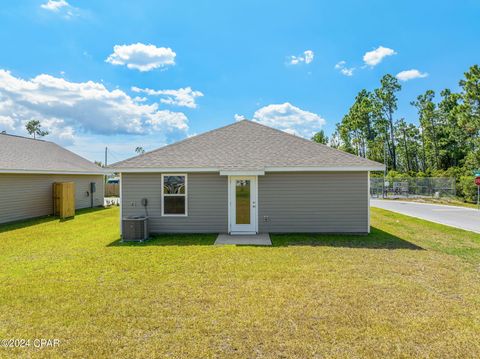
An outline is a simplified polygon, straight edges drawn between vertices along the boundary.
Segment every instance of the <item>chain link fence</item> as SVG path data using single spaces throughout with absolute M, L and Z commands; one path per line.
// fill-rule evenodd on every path
M 378 198 L 382 197 L 395 198 L 400 198 L 431 197 L 435 198 L 448 197 L 456 197 L 456 182 L 454 177 L 422 177 L 418 178 L 414 177 L 402 178 L 391 178 L 387 177 L 384 182 L 384 178 L 370 178 L 370 196 Z

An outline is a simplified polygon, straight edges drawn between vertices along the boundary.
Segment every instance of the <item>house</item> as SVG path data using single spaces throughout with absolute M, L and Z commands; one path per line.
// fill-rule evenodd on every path
M 150 232 L 155 233 L 178 232 L 204 232 L 242 234 L 265 232 L 369 233 L 369 171 L 383 170 L 384 165 L 247 120 L 243 120 L 114 164 L 110 168 L 120 174 L 121 217 L 148 215 Z M 147 207 L 142 206 L 142 199 L 147 199 Z
M 104 185 L 104 170 L 98 166 L 52 142 L 0 133 L 0 223 L 53 214 L 52 183 L 57 182 L 75 182 L 75 203 L 76 209 L 103 205 Z M 91 183 L 95 183 L 95 192 L 91 193 Z

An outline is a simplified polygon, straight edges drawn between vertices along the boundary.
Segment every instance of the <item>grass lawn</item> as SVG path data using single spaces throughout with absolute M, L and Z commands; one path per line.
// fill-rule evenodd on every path
M 415 219 L 379 209 L 372 209 L 372 234 L 364 236 L 273 235 L 274 247 L 232 246 L 212 246 L 215 235 L 167 235 L 144 244 L 122 244 L 118 242 L 118 208 L 84 212 L 72 220 L 42 219 L 0 227 L 0 338 L 59 338 L 61 344 L 56 348 L 0 348 L 0 357 L 24 356 L 47 357 L 55 356 L 136 358 L 167 357 L 290 358 L 409 357 L 480 358 L 480 235 Z

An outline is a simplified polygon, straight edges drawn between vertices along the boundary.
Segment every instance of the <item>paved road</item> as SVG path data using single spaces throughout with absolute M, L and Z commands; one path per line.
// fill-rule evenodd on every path
M 475 232 L 480 233 L 480 211 L 475 209 L 442 205 L 428 204 L 424 204 L 394 200 L 371 199 L 371 206 L 380 208 L 419 218 L 459 228 Z

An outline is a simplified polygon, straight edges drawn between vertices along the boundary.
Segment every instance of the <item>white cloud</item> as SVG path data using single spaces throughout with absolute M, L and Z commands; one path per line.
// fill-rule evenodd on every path
M 48 138 L 57 139 L 64 143 L 72 140 L 77 133 L 101 134 L 105 135 L 120 134 L 136 134 L 143 135 L 155 132 L 188 131 L 188 119 L 183 113 L 160 110 L 157 104 L 146 104 L 138 102 L 119 89 L 109 90 L 102 84 L 91 81 L 83 82 L 70 82 L 63 79 L 44 74 L 39 75 L 29 80 L 25 80 L 14 76 L 8 71 L 0 70 L 0 118 L 11 127 L 23 129 L 26 121 L 37 118 L 51 134 Z M 13 119 L 13 125 L 11 120 L 5 118 Z
M 166 104 L 184 107 L 192 108 L 196 108 L 197 106 L 195 98 L 204 96 L 202 92 L 198 91 L 194 91 L 191 87 L 182 88 L 175 90 L 161 90 L 143 89 L 136 87 L 132 87 L 131 90 L 137 93 L 144 93 L 151 96 L 163 96 L 165 97 L 160 99 L 160 102 Z
M 137 96 L 132 99 L 136 102 L 146 102 L 148 99 L 149 98 Z
M 71 7 L 70 6 L 67 1 L 63 0 L 48 0 L 48 2 L 43 4 L 41 4 L 41 8 L 42 8 L 49 11 L 58 12 L 63 8 L 67 7 Z
M 320 130 L 325 123 L 325 120 L 317 114 L 303 110 L 287 102 L 282 104 L 272 104 L 259 109 L 254 113 L 253 120 L 254 121 L 282 130 L 286 132 L 304 137 L 309 138 L 315 133 Z
M 70 19 L 75 16 L 79 16 L 81 11 L 77 8 L 70 5 L 67 1 L 63 0 L 49 0 L 45 3 L 40 5 L 41 8 L 50 12 L 60 14 L 66 19 Z
M 363 60 L 365 64 L 372 67 L 378 65 L 383 59 L 384 58 L 388 56 L 396 55 L 397 53 L 392 49 L 381 46 L 380 46 L 374 50 L 365 53 L 363 57 Z
M 417 78 L 424 78 L 428 76 L 428 74 L 426 73 L 421 73 L 419 70 L 413 69 L 409 70 L 407 70 L 399 72 L 396 76 L 396 78 L 402 81 L 406 81 Z
M 345 69 L 341 69 L 340 71 L 343 75 L 348 76 L 353 76 L 353 74 L 354 68 L 343 68 Z
M 289 57 L 289 64 L 294 65 L 300 64 L 303 63 L 308 64 L 312 62 L 314 58 L 314 52 L 311 50 L 305 50 L 302 55 L 294 56 L 293 55 Z
M 346 67 L 346 61 L 344 61 L 342 60 L 336 64 L 334 68 L 340 71 L 340 73 L 341 73 L 346 76 L 353 76 L 353 73 L 355 69 L 355 67 Z
M 125 65 L 130 69 L 135 69 L 143 72 L 150 71 L 157 68 L 161 68 L 175 64 L 176 53 L 171 48 L 157 47 L 154 45 L 147 45 L 140 43 L 128 45 L 114 45 L 114 51 L 105 61 L 114 65 Z
M 244 115 L 236 114 L 235 113 L 234 118 L 236 122 L 241 121 L 246 119 L 246 117 Z
M 178 112 L 174 112 L 167 110 L 159 110 L 152 114 L 146 122 L 149 125 L 156 131 L 160 131 L 165 130 L 166 125 L 178 129 L 186 130 L 188 128 L 187 124 L 188 120 L 186 116 L 182 113 Z
M 4 116 L 0 115 L 0 131 L 15 130 L 15 123 L 14 119 L 8 116 Z
M 306 50 L 304 53 L 305 63 L 308 64 L 312 62 L 314 58 L 314 52 L 311 50 Z

